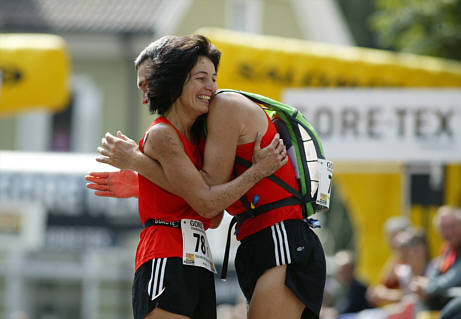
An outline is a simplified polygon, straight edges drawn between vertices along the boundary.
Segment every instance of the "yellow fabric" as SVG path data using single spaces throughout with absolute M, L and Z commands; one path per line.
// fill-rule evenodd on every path
M 0 72 L 3 71 L 3 80 L 0 89 L 0 116 L 37 108 L 58 111 L 67 105 L 70 96 L 69 83 L 70 63 L 66 46 L 62 38 L 54 35 L 40 34 L 0 34 Z
M 438 319 L 439 317 L 439 312 L 437 311 L 424 311 L 426 312 L 422 312 L 417 315 L 416 319 Z
M 195 31 L 208 37 L 222 53 L 218 78 L 218 87 L 238 89 L 260 94 L 279 100 L 283 89 L 290 87 L 333 87 L 348 86 L 371 87 L 375 86 L 410 87 L 461 87 L 461 63 L 442 59 L 408 54 L 398 54 L 381 50 L 318 43 L 301 40 L 250 34 L 214 28 L 205 28 Z

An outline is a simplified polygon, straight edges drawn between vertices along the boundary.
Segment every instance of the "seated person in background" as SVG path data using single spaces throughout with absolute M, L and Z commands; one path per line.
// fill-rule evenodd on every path
M 397 266 L 396 272 L 399 279 L 399 288 L 405 292 L 403 293 L 409 293 L 409 282 L 412 277 L 419 276 L 424 276 L 428 270 L 431 258 L 427 241 L 426 235 L 423 229 L 417 228 L 409 229 L 398 234 L 396 238 L 397 248 L 399 250 L 401 258 L 401 264 Z M 407 267 L 407 270 L 403 270 Z
M 384 267 L 381 274 L 381 284 L 390 289 L 399 287 L 399 280 L 397 275 L 395 271 L 397 266 L 401 261 L 399 251 L 398 253 L 396 238 L 398 234 L 412 227 L 407 218 L 402 216 L 394 216 L 389 218 L 384 225 L 384 230 L 385 234 L 389 247 L 391 251 L 391 255 Z
M 434 224 L 444 242 L 441 255 L 437 258 L 431 266 L 426 276 L 416 276 L 410 283 L 410 290 L 420 296 L 420 302 L 417 309 L 418 311 L 427 310 L 442 310 L 440 318 L 460 318 L 461 310 L 461 297 L 453 298 L 455 297 L 451 292 L 450 288 L 461 287 L 461 209 L 448 206 L 442 206 L 438 210 L 434 218 Z
M 356 277 L 355 270 L 355 257 L 353 252 L 348 250 L 341 250 L 336 253 L 334 257 L 335 277 L 329 280 L 326 285 L 325 292 L 325 306 L 323 310 L 322 318 L 336 318 L 340 315 L 352 313 L 356 313 L 360 311 L 371 307 L 367 301 L 365 295 L 367 288 L 366 284 L 361 281 Z
M 389 247 L 391 250 L 391 254 L 382 271 L 380 283 L 369 287 L 367 293 L 367 301 L 374 307 L 378 307 L 390 303 L 398 302 L 401 298 L 399 278 L 396 271 L 399 265 L 403 263 L 402 260 L 401 252 L 398 248 L 399 245 L 397 239 L 398 235 L 411 228 L 409 220 L 402 216 L 393 216 L 388 219 L 384 225 L 384 231 Z
M 397 286 L 394 288 L 389 288 L 383 284 L 370 287 L 367 292 L 367 299 L 373 306 L 377 307 L 400 302 L 404 296 L 410 293 L 409 284 L 413 276 L 425 276 L 429 264 L 430 258 L 426 237 L 423 230 L 410 228 L 397 234 L 394 239 L 395 251 L 399 257 L 399 261 L 395 266 L 395 275 L 397 278 Z
M 399 262 L 395 267 L 395 272 L 398 284 L 397 288 L 391 289 L 382 284 L 372 287 L 367 290 L 367 300 L 378 308 L 366 309 L 360 312 L 353 318 L 360 319 L 383 319 L 381 318 L 391 319 L 414 318 L 415 310 L 416 296 L 410 292 L 408 286 L 413 275 L 419 276 L 424 275 L 429 263 L 429 256 L 427 243 L 425 233 L 421 230 L 411 228 L 401 232 L 395 236 L 394 241 L 396 252 L 399 257 Z

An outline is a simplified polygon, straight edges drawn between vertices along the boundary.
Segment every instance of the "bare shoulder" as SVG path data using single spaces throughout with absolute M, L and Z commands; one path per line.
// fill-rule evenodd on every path
M 160 123 L 150 128 L 146 136 L 146 140 L 144 142 L 144 150 L 146 154 L 150 155 L 154 155 L 154 158 L 162 157 L 162 155 L 178 151 L 183 150 L 183 146 L 181 141 L 177 133 L 174 128 L 167 124 L 163 123 Z
M 229 116 L 235 116 L 244 118 L 250 115 L 254 116 L 260 112 L 261 108 L 255 103 L 246 97 L 241 94 L 234 92 L 223 92 L 214 96 L 211 102 L 210 109 L 210 113 L 214 112 L 218 112 L 221 114 L 225 114 Z
M 265 113 L 261 107 L 257 104 L 241 94 L 234 92 L 222 92 L 213 97 L 208 116 L 209 120 L 222 130 L 228 126 L 233 126 L 239 133 L 238 144 L 243 144 L 254 140 L 257 132 L 265 133 L 267 126 L 267 119 Z

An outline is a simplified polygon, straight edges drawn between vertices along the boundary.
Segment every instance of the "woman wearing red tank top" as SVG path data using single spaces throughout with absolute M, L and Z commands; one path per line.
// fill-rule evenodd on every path
M 216 89 L 216 73 L 221 53 L 203 36 L 186 37 L 165 37 L 148 46 L 138 57 L 135 62 L 138 73 L 138 85 L 143 93 L 143 104 L 148 102 L 150 111 L 160 115 L 146 131 L 137 148 L 138 156 L 149 158 L 148 164 L 158 165 L 156 178 L 152 179 L 149 170 L 139 169 L 137 188 L 132 186 L 133 193 L 124 195 L 138 195 L 140 218 L 145 227 L 141 234 L 136 256 L 136 269 L 133 287 L 133 309 L 135 318 L 216 318 L 216 305 L 213 274 L 214 265 L 209 257 L 205 231 L 211 225 L 217 226 L 222 216 L 222 211 L 242 196 L 261 179 L 275 172 L 287 162 L 286 152 L 277 134 L 265 149 L 260 149 L 260 139 L 255 142 L 254 150 L 257 158 L 248 170 L 232 181 L 218 186 L 209 186 L 205 180 L 206 176 L 199 171 L 202 167 L 201 143 L 203 139 L 200 128 L 196 128 L 199 117 L 209 111 L 210 100 Z M 117 150 L 125 141 L 130 147 L 132 142 L 119 133 L 118 138 L 107 133 L 98 152 L 103 156 L 96 160 L 125 169 L 117 163 Z M 119 196 L 117 188 L 105 174 L 90 173 L 88 187 L 98 190 L 97 195 L 108 196 Z M 124 176 L 133 178 L 133 172 L 123 171 L 108 176 Z M 109 181 L 108 187 L 104 186 Z

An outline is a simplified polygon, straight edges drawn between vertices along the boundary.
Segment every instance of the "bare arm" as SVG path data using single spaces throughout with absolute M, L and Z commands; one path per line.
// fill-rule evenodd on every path
M 232 175 L 236 153 L 237 144 L 252 142 L 255 132 L 259 132 L 262 136 L 267 129 L 267 119 L 265 114 L 253 114 L 256 110 L 252 104 L 253 110 L 249 110 L 247 105 L 243 105 L 240 103 L 253 103 L 244 99 L 239 95 L 240 100 L 236 100 L 234 95 L 221 94 L 214 97 L 211 103 L 207 119 L 207 137 L 204 158 L 204 164 L 202 168 L 202 174 L 209 185 L 217 185 L 225 183 L 232 179 Z M 253 153 L 253 163 L 258 161 L 260 157 L 264 157 L 263 153 L 257 151 Z M 251 123 L 245 122 L 251 116 Z M 248 132 L 248 127 L 253 130 Z M 244 109 L 237 109 L 242 106 Z M 259 144 L 259 139 L 256 144 Z
M 210 187 L 187 156 L 180 140 L 173 128 L 167 125 L 160 124 L 153 127 L 145 143 L 144 151 L 146 155 L 156 160 L 162 169 L 164 176 L 172 187 L 172 193 L 184 198 L 193 209 L 203 217 L 210 218 L 222 214 L 223 210 L 237 200 L 261 179 L 271 174 L 286 163 L 287 159 L 284 151 L 284 147 L 277 135 L 270 145 L 263 149 L 259 150 L 260 136 L 255 144 L 255 150 L 263 154 L 262 159 L 235 180 L 225 184 Z M 115 154 L 120 155 L 114 145 L 126 143 L 118 139 L 114 139 L 111 135 L 106 135 L 103 147 L 97 150 L 104 156 L 97 161 L 110 164 L 120 168 L 130 168 L 137 171 L 150 180 L 162 187 L 156 180 L 160 174 L 154 168 L 153 161 L 145 157 L 138 157 L 140 152 L 136 151 L 136 159 L 128 161 L 121 156 L 115 160 L 110 157 Z M 120 163 L 129 167 L 116 166 Z
M 211 219 L 209 228 L 211 228 L 213 229 L 218 227 L 222 221 L 224 215 L 224 211 L 223 211 L 219 214 L 218 214 L 212 218 Z M 207 184 L 208 185 L 212 185 L 211 182 L 206 174 L 202 171 L 200 171 L 201 174 L 203 179 L 204 179 Z
M 140 151 L 136 142 L 118 131 L 116 137 L 109 133 L 106 133 L 101 143 L 102 147 L 98 147 L 98 152 L 102 155 L 96 159 L 99 162 L 108 164 L 121 169 L 132 169 L 138 172 L 162 188 L 172 193 L 175 193 L 173 188 L 167 179 L 159 162 L 151 158 Z
M 232 106 L 223 103 L 220 94 L 212 99 L 207 119 L 207 136 L 204 155 L 204 160 L 202 170 L 210 185 L 215 185 L 224 183 L 231 180 L 234 164 L 236 150 L 239 137 L 242 129 L 236 112 L 230 112 Z
M 232 178 L 232 174 L 234 167 L 237 145 L 251 142 L 254 140 L 253 136 L 257 133 L 264 135 L 268 127 L 267 118 L 263 111 L 255 104 L 239 94 L 235 94 L 221 93 L 214 97 L 211 103 L 207 119 L 207 128 L 208 134 L 205 148 L 203 170 L 207 176 L 210 184 L 221 184 L 227 182 Z M 253 154 L 253 162 L 256 162 L 261 154 L 255 151 Z
M 128 138 L 119 131 L 116 137 L 107 132 L 105 136 L 102 140 L 103 147 L 99 147 L 98 150 L 102 156 L 98 157 L 97 161 L 111 165 L 120 168 L 134 167 L 145 175 L 152 181 L 169 192 L 174 193 L 175 189 L 169 183 L 158 161 L 152 159 L 140 151 L 136 142 Z M 86 186 L 91 189 L 96 190 L 95 195 L 99 196 L 124 198 L 129 197 L 138 197 L 138 184 L 137 173 L 130 169 L 122 169 L 118 172 L 91 172 L 84 178 L 89 182 Z M 211 219 L 210 228 L 217 228 L 223 217 L 223 211 Z M 206 176 L 202 175 L 206 181 Z
M 153 127 L 156 132 L 149 135 L 144 150 L 147 155 L 158 160 L 164 171 L 166 178 L 170 183 L 175 185 L 175 193 L 185 199 L 193 209 L 203 217 L 211 218 L 219 214 L 227 207 L 236 201 L 260 180 L 265 177 L 273 173 L 287 162 L 287 157 L 285 156 L 284 147 L 278 136 L 274 139 L 270 145 L 264 149 L 266 153 L 264 158 L 251 166 L 248 170 L 237 178 L 225 184 L 210 186 L 206 183 L 199 172 L 187 156 L 180 140 L 175 131 L 169 126 L 160 124 Z M 261 136 L 256 139 L 255 149 L 259 150 Z

